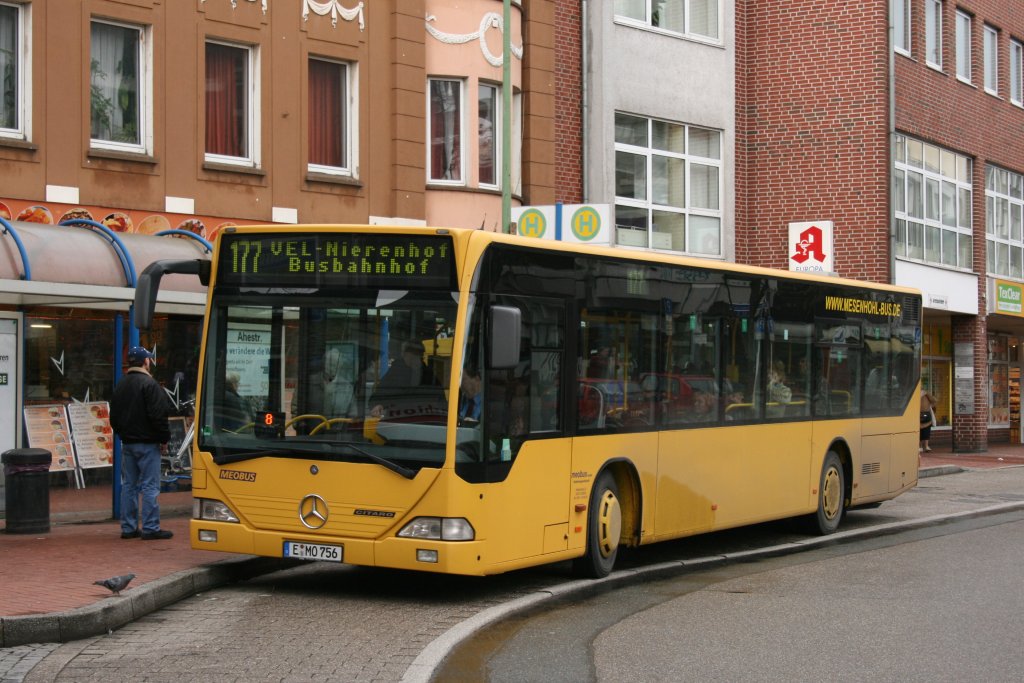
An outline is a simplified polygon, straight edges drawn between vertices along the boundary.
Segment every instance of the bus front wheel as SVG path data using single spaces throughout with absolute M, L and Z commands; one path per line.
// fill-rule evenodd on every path
M 586 552 L 582 557 L 575 560 L 573 565 L 574 573 L 585 578 L 603 578 L 611 572 L 617 555 L 622 530 L 622 513 L 617 484 L 610 472 L 605 471 L 598 478 L 592 491 L 589 509 L 586 545 Z
M 824 460 L 819 485 L 817 510 L 811 521 L 812 529 L 818 534 L 827 535 L 836 531 L 845 512 L 845 476 L 841 460 L 834 451 L 829 451 Z

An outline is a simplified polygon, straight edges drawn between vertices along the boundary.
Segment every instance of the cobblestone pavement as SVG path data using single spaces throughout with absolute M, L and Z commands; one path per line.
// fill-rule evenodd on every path
M 33 644 L 8 648 L 0 648 L 0 683 L 18 683 L 22 681 L 29 671 L 51 653 L 58 648 L 59 644 L 53 643 L 46 644 Z
M 163 609 L 107 635 L 63 644 L 24 678 L 25 683 L 48 681 L 147 681 L 180 683 L 184 675 L 190 681 L 398 681 L 425 646 L 444 632 L 486 608 L 536 587 L 518 574 L 511 591 L 509 581 L 451 577 L 318 564 L 310 564 L 198 595 Z

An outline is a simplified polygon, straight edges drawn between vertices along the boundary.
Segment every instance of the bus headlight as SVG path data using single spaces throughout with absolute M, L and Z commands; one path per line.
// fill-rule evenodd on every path
M 239 518 L 225 504 L 217 500 L 197 498 L 193 500 L 193 518 L 198 519 L 214 521 L 239 523 Z
M 467 519 L 460 518 L 419 517 L 404 526 L 398 533 L 398 537 L 451 541 L 470 541 L 475 539 L 475 531 Z

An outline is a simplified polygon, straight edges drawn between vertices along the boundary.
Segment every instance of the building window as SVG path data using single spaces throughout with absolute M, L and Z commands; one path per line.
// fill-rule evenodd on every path
M 893 190 L 897 236 L 896 256 L 923 261 L 929 263 L 965 269 L 972 269 L 971 182 L 971 160 L 967 157 L 909 137 L 896 135 L 896 165 L 893 176 Z
M 989 165 L 986 169 L 986 236 L 987 272 L 993 275 L 1006 276 L 1024 280 L 1024 266 L 1021 259 L 1024 254 L 1024 228 L 1021 221 L 1024 216 L 1024 176 Z
M 922 388 L 933 396 L 937 402 L 933 409 L 936 418 L 935 426 L 941 429 L 950 427 L 952 412 L 952 344 L 950 323 L 948 321 L 938 324 L 922 324 L 922 350 L 921 373 Z
M 721 256 L 721 155 L 722 135 L 719 131 L 618 113 L 615 117 L 615 142 L 616 164 L 615 186 L 616 202 L 615 210 L 616 240 L 619 245 L 661 249 L 711 256 Z
M 893 32 L 894 48 L 898 51 L 909 55 L 910 51 L 910 9 L 911 0 L 893 0 L 892 4 L 893 20 Z
M 146 30 L 140 27 L 99 21 L 91 21 L 90 84 L 91 126 L 91 147 L 143 153 L 148 151 L 149 108 L 147 94 L 150 90 L 148 58 L 146 52 Z
M 308 119 L 309 171 L 313 172 L 348 176 L 352 175 L 351 149 L 352 131 L 350 112 L 356 110 L 350 104 L 349 64 L 310 57 L 308 67 Z
M 256 91 L 255 74 L 255 50 L 250 47 L 207 41 L 205 52 L 206 93 L 205 112 L 206 130 L 205 155 L 208 162 L 250 166 L 259 165 L 255 147 L 257 118 L 255 114 Z
M 1002 335 L 988 335 L 989 382 L 989 426 L 1008 426 L 1010 409 L 1009 400 L 1009 337 Z
M 617 18 L 626 20 L 687 36 L 718 41 L 720 37 L 719 17 L 721 0 L 615 0 L 614 11 Z
M 972 75 L 971 62 L 971 30 L 972 20 L 970 16 L 958 10 L 956 16 L 956 72 L 959 79 L 967 82 L 971 82 Z
M 1009 65 L 1010 73 L 1009 82 L 1011 102 L 1019 106 L 1024 106 L 1024 65 L 1024 44 L 1013 39 L 1010 43 Z
M 463 185 L 463 160 L 464 156 L 462 131 L 463 125 L 463 82 L 458 80 L 430 79 L 428 91 L 429 103 L 428 135 L 429 141 L 429 181 Z
M 500 138 L 499 113 L 501 109 L 499 88 L 493 85 L 481 84 L 478 91 L 478 181 L 481 186 L 499 186 L 499 178 L 500 150 L 502 143 Z
M 941 69 L 942 65 L 942 13 L 943 5 L 942 0 L 926 0 L 926 61 L 928 65 Z
M 984 87 L 985 91 L 991 94 L 998 94 L 998 30 L 986 25 L 984 28 Z
M 28 139 L 27 115 L 28 109 L 28 97 L 27 93 L 29 81 L 27 73 L 28 57 L 26 46 L 27 42 L 27 6 L 0 3 L 0 71 L 3 75 L 0 103 L 0 137 L 20 139 Z

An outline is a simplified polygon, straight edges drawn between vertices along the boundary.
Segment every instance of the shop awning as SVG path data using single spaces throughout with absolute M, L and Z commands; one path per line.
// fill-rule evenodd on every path
M 116 242 L 97 228 L 12 222 L 12 232 L 0 227 L 0 304 L 24 306 L 63 306 L 90 307 L 126 310 L 134 298 L 133 278 L 154 260 L 168 259 L 212 258 L 203 242 L 183 236 L 156 236 L 115 232 Z M 157 312 L 202 314 L 205 301 L 205 288 L 195 276 L 169 275 L 162 281 L 157 308 Z M 30 272 L 31 278 L 26 280 L 26 270 Z M 124 245 L 123 254 L 118 245 Z

